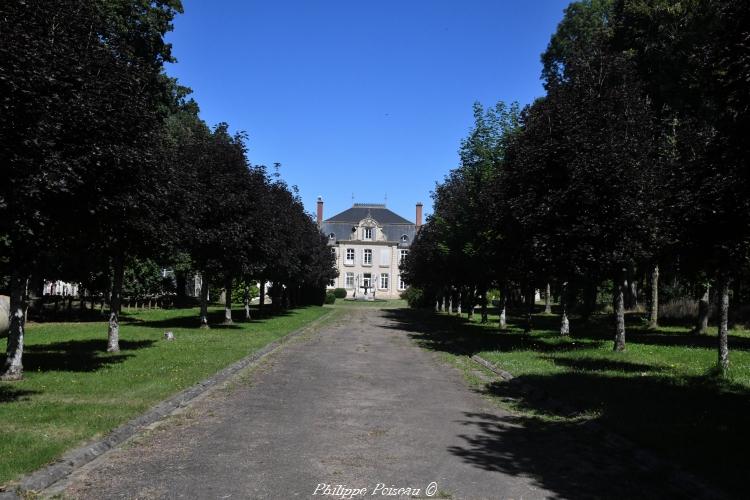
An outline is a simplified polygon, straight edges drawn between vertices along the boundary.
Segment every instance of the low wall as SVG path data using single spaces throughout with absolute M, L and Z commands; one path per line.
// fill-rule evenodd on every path
M 9 297 L 7 296 L 0 295 L 0 337 L 5 336 L 7 332 L 9 324 Z

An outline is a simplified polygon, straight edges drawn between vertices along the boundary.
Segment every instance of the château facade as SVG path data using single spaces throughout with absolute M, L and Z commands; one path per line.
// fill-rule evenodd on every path
M 406 287 L 401 277 L 399 265 L 406 255 L 422 223 L 422 203 L 416 203 L 416 221 L 412 222 L 388 209 L 385 204 L 356 203 L 350 208 L 327 219 L 323 220 L 323 200 L 319 197 L 317 203 L 317 223 L 321 231 L 328 239 L 328 244 L 335 256 L 336 267 L 340 275 L 329 283 L 329 289 L 342 288 L 347 289 L 347 298 L 384 299 L 396 299 Z

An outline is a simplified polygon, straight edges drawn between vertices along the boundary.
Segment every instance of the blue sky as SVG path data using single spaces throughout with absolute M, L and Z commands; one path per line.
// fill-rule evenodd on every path
M 249 156 L 253 164 L 282 163 L 281 173 L 290 185 L 297 185 L 308 212 L 314 212 L 317 195 L 324 196 L 326 218 L 349 207 L 353 201 L 383 203 L 401 215 L 413 220 L 415 202 L 425 202 L 425 213 L 431 212 L 430 191 L 458 161 L 457 149 L 472 125 L 471 105 L 475 100 L 489 106 L 500 100 L 528 103 L 542 94 L 540 54 L 544 50 L 569 0 L 452 0 L 349 1 L 327 0 L 183 0 L 185 12 L 175 20 L 175 29 L 168 37 L 178 61 L 167 71 L 193 90 L 203 118 L 211 125 L 224 121 L 233 129 L 249 133 Z

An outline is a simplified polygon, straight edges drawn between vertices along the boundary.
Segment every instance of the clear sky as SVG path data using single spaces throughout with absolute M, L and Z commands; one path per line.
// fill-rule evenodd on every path
M 326 218 L 349 207 L 353 201 L 383 203 L 413 221 L 415 202 L 425 202 L 425 214 L 431 212 L 430 191 L 458 161 L 457 149 L 472 125 L 471 105 L 476 100 L 488 106 L 500 100 L 526 104 L 542 94 L 540 57 L 569 0 L 560 0 L 183 0 L 185 12 L 175 20 L 175 30 L 168 37 L 178 62 L 167 71 L 193 90 L 204 120 L 213 125 L 224 120 L 233 129 L 249 133 L 249 157 L 253 164 L 282 163 L 281 174 L 290 185 L 297 185 L 308 212 L 314 212 L 316 197 L 324 196 Z

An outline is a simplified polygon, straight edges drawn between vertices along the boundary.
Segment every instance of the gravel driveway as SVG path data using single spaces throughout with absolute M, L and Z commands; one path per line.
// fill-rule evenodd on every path
M 647 486 L 659 477 L 639 478 L 626 465 L 627 459 L 591 444 L 583 446 L 561 433 L 555 437 L 524 426 L 516 416 L 498 409 L 468 388 L 457 370 L 439 360 L 436 354 L 419 348 L 386 310 L 352 308 L 317 332 L 289 342 L 254 369 L 192 404 L 189 409 L 75 473 L 65 486 L 64 496 L 79 498 L 323 498 L 370 498 L 397 495 L 442 498 L 649 497 L 661 494 Z

